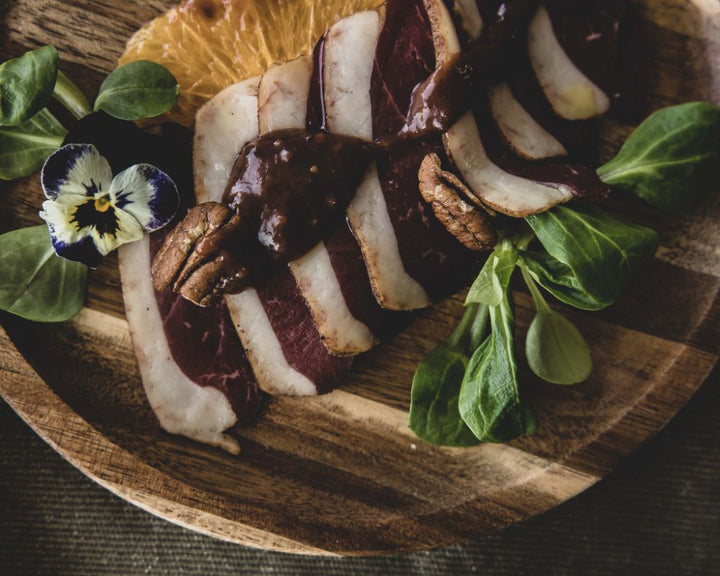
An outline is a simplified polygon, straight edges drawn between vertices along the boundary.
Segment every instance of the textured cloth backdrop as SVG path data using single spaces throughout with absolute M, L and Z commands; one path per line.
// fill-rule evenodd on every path
M 703 575 L 720 574 L 720 370 L 716 372 L 667 428 L 610 476 L 576 498 L 535 519 L 514 526 L 501 533 L 455 547 L 405 555 L 361 558 L 316 558 L 261 551 L 222 542 L 167 523 L 127 503 L 92 482 L 53 452 L 6 405 L 0 401 L 0 575 L 9 576 L 50 575 L 54 576 L 147 575 L 328 575 L 397 576 L 410 574 L 431 575 L 558 575 L 633 574 Z

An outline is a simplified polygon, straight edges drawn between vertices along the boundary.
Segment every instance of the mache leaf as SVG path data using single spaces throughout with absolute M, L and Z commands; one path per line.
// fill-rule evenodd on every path
M 0 64 L 0 126 L 16 126 L 32 117 L 48 104 L 52 96 L 58 72 L 58 53 L 53 46 L 49 45 L 32 51 L 27 52 L 22 56 Z
M 164 67 L 151 61 L 134 61 L 118 68 L 107 77 L 101 87 L 94 105 L 95 111 L 102 110 L 119 119 L 132 121 L 155 117 L 168 111 L 176 104 L 179 88 L 176 78 Z
M 565 206 L 558 206 L 549 211 L 525 218 L 550 256 L 562 263 L 572 272 L 577 289 L 585 292 L 595 301 L 604 305 L 614 302 L 640 268 L 652 258 L 659 244 L 659 238 L 656 232 L 649 228 L 621 220 L 595 207 L 569 208 Z
M 604 183 L 614 187 L 627 188 L 653 206 L 670 211 L 690 211 L 710 193 L 720 191 L 720 108 L 704 102 L 694 102 L 666 108 L 655 112 L 638 127 L 627 140 L 616 157 L 597 170 Z
M 529 328 L 526 338 L 526 357 L 531 370 L 544 381 L 562 385 L 574 385 L 585 381 L 591 375 L 593 366 L 588 345 L 575 325 L 557 311 L 550 309 L 546 311 L 538 311 Z
M 538 250 L 522 252 L 521 262 L 532 278 L 561 302 L 582 310 L 595 311 L 603 309 L 613 303 L 611 300 L 600 300 L 583 289 L 578 279 L 571 268 L 546 252 Z
M 537 421 L 532 408 L 521 399 L 520 395 L 515 356 L 513 331 L 514 323 L 511 304 L 507 294 L 498 306 L 491 306 L 490 314 L 491 335 L 476 349 L 471 358 L 461 386 L 459 400 L 459 410 L 462 418 L 478 439 L 485 442 L 508 442 L 521 436 L 533 434 L 537 427 Z
M 59 70 L 56 83 L 54 89 L 53 95 L 76 119 L 81 119 L 90 114 L 92 110 L 86 96 L 77 85 L 72 82 L 63 72 Z
M 537 424 L 533 409 L 521 400 L 515 355 L 514 332 L 514 319 L 510 297 L 510 281 L 517 262 L 517 250 L 510 240 L 506 238 L 494 249 L 498 255 L 497 263 L 489 267 L 485 284 L 491 288 L 479 293 L 491 296 L 494 302 L 500 296 L 499 302 L 489 306 L 490 334 L 475 350 L 472 354 L 461 385 L 458 406 L 461 417 L 478 439 L 485 442 L 506 442 L 523 435 L 534 433 Z
M 505 291 L 504 287 L 508 284 L 517 264 L 518 250 L 510 239 L 504 238 L 498 243 L 486 262 L 470 289 L 466 298 L 465 305 L 477 303 L 493 306 L 499 305 L 502 300 Z
M 479 441 L 461 418 L 458 407 L 458 399 L 461 385 L 469 357 L 444 342 L 428 354 L 417 368 L 413 379 L 409 420 L 411 429 L 423 440 L 436 445 L 453 446 L 475 446 Z
M 522 267 L 522 273 L 533 299 L 537 313 L 530 325 L 525 342 L 526 358 L 531 369 L 538 377 L 547 382 L 564 385 L 573 385 L 585 381 L 592 373 L 592 361 L 588 345 L 575 325 L 561 314 L 550 307 L 527 269 Z
M 36 115 L 17 126 L 5 127 L 0 127 L 0 179 L 7 180 L 12 180 L 26 176 L 41 168 L 47 157 L 62 145 L 66 131 L 53 115 L 46 109 L 42 109 Z
M 0 309 L 4 310 L 30 320 L 40 322 L 59 322 L 72 318 L 82 309 L 85 299 L 88 270 L 87 266 L 58 257 L 53 250 L 47 226 L 42 225 L 33 227 L 20 229 L 0 235 Z

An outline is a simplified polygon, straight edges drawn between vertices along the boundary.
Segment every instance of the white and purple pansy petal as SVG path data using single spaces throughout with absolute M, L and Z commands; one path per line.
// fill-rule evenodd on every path
M 81 228 L 72 222 L 76 208 L 86 201 L 86 197 L 75 195 L 64 195 L 55 200 L 48 200 L 44 202 L 40 216 L 47 222 L 54 250 L 60 256 L 67 259 L 82 262 L 92 268 L 98 267 L 104 256 L 96 247 L 90 228 Z
M 179 196 L 175 185 L 169 177 L 157 168 L 146 164 L 136 165 L 113 177 L 107 160 L 100 155 L 94 145 L 74 144 L 63 147 L 46 160 L 41 179 L 47 199 L 43 204 L 40 216 L 47 222 L 55 251 L 59 256 L 84 263 L 93 268 L 98 266 L 104 256 L 124 244 L 142 239 L 145 230 L 152 231 L 162 227 L 172 219 L 179 205 Z
M 67 144 L 48 157 L 43 167 L 41 175 L 42 187 L 47 198 L 53 200 L 62 194 L 76 194 L 86 196 L 94 196 L 99 193 L 107 193 L 113 178 L 112 171 L 109 163 L 99 152 L 96 147 L 90 144 Z
M 171 221 L 178 209 L 180 200 L 176 186 L 169 176 L 154 166 L 147 164 L 137 164 L 116 175 L 112 182 L 110 193 L 116 207 L 132 215 L 142 226 L 146 231 L 150 232 L 160 229 Z

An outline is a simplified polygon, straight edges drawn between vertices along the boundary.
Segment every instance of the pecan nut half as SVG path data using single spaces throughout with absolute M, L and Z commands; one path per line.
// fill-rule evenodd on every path
M 431 153 L 424 158 L 418 173 L 420 191 L 425 201 L 429 203 L 435 215 L 450 233 L 467 248 L 474 251 L 486 251 L 492 249 L 498 239 L 490 215 L 482 209 L 463 199 L 473 196 L 458 177 L 447 171 L 442 170 L 441 161 L 437 154 Z
M 240 227 L 240 218 L 227 207 L 218 203 L 210 202 L 191 208 L 184 219 L 168 234 L 163 245 L 154 258 L 152 266 L 153 285 L 159 292 L 171 289 L 199 306 L 208 306 L 223 294 L 239 287 L 247 278 L 248 268 L 238 264 L 232 255 L 234 235 Z

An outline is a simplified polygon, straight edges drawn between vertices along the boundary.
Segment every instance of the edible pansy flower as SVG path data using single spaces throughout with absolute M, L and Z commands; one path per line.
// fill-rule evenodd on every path
M 93 268 L 98 266 L 104 256 L 124 244 L 141 239 L 145 231 L 151 232 L 163 227 L 172 219 L 179 206 L 179 196 L 176 186 L 167 174 L 150 164 L 136 164 L 114 176 L 109 163 L 92 144 L 67 144 L 47 159 L 41 173 L 42 186 L 47 199 L 43 204 L 40 216 L 47 222 L 55 252 L 62 257 L 84 263 Z

